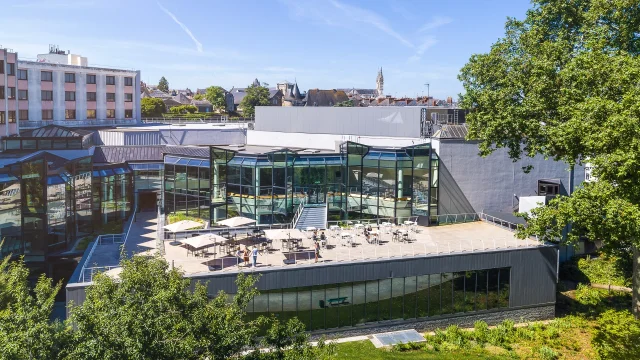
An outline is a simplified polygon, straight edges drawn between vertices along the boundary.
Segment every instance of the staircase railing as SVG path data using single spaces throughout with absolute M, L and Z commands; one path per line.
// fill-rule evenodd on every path
M 296 228 L 297 223 L 304 209 L 304 206 L 306 202 L 306 197 L 301 199 L 297 209 L 295 213 L 292 221 L 292 225 L 291 227 L 292 229 Z

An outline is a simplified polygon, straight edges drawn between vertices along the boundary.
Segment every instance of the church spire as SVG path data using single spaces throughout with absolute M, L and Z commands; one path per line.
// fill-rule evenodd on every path
M 384 95 L 384 79 L 382 71 L 382 68 L 380 68 L 376 79 L 376 86 L 377 96 L 379 97 L 383 97 Z

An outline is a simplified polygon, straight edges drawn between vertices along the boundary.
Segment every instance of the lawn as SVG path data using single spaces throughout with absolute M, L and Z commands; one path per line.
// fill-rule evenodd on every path
M 545 323 L 541 322 L 516 326 L 510 321 L 506 321 L 495 327 L 487 328 L 485 323 L 477 324 L 475 328 L 468 331 L 453 326 L 446 329 L 437 330 L 435 335 L 427 335 L 427 342 L 410 346 L 399 346 L 389 349 L 376 349 L 370 341 L 365 341 L 337 344 L 338 358 L 375 360 L 376 359 L 542 359 L 546 360 L 559 359 L 592 359 L 597 357 L 592 341 L 597 328 L 598 319 L 605 310 L 630 310 L 631 298 L 629 294 L 585 287 L 582 292 L 574 290 L 559 292 L 556 309 L 557 319 Z
M 357 342 L 338 344 L 337 349 L 337 359 L 363 359 L 372 360 L 401 359 L 405 360 L 420 359 L 432 359 L 451 360 L 464 358 L 473 359 L 510 359 L 508 357 L 492 354 L 487 350 L 457 350 L 448 352 L 428 351 L 415 351 L 403 352 L 391 350 L 380 349 L 376 349 L 370 341 L 361 341 Z

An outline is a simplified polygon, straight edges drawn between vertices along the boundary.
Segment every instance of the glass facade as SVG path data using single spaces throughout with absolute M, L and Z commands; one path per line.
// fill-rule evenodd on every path
M 162 186 L 164 175 L 164 163 L 137 163 L 128 165 L 133 172 L 134 184 L 134 191 L 154 190 L 152 191 L 162 190 Z
M 164 191 L 165 211 L 168 213 L 181 213 L 186 215 L 209 220 L 210 216 L 210 207 L 211 203 L 210 194 L 210 162 L 208 159 L 186 158 L 171 156 L 164 156 Z
M 133 186 L 132 172 L 126 164 L 119 165 L 102 168 L 95 168 L 93 171 L 93 208 L 93 216 L 96 223 L 106 224 L 112 221 L 122 221 L 127 219 L 132 208 Z
M 288 222 L 303 198 L 307 204 L 328 204 L 329 221 L 353 219 L 394 218 L 401 222 L 412 216 L 423 216 L 437 219 L 437 173 L 438 159 L 428 143 L 400 149 L 377 149 L 351 142 L 342 143 L 339 153 L 326 154 L 290 151 L 286 149 L 258 155 L 237 153 L 231 150 L 212 147 L 210 169 L 212 182 L 211 203 L 211 223 L 234 216 L 243 216 L 256 219 L 259 224 Z M 178 189 L 178 171 L 169 175 L 167 170 L 165 176 L 165 192 L 172 192 L 172 181 Z M 168 213 L 182 211 L 167 198 L 165 202 Z M 165 158 L 165 167 L 169 164 Z M 185 163 L 191 160 L 183 159 Z
M 305 324 L 307 330 L 320 330 L 353 326 L 390 320 L 423 318 L 475 312 L 509 307 L 510 291 L 510 267 L 493 269 L 392 278 L 360 282 L 354 282 L 263 291 L 250 302 L 247 309 L 248 319 L 255 319 L 260 315 L 268 316 L 272 314 L 282 320 L 296 317 Z

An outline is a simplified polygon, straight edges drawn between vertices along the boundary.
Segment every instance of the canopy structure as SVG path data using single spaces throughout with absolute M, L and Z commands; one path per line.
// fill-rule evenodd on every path
M 218 235 L 212 234 L 204 234 L 199 236 L 186 239 L 180 242 L 184 243 L 183 244 L 188 246 L 194 250 L 197 250 L 212 246 L 218 242 L 225 242 L 228 240 Z
M 185 231 L 194 228 L 203 226 L 203 224 L 195 221 L 189 220 L 183 220 L 172 224 L 164 226 L 164 229 L 169 231 L 173 233 L 181 231 Z
M 240 216 L 234 217 L 228 219 L 217 222 L 217 224 L 229 227 L 237 227 L 246 225 L 257 222 L 256 221 L 256 220 L 245 217 Z
M 287 240 L 291 238 L 303 238 L 306 236 L 300 230 L 294 229 L 273 229 L 269 230 L 265 230 L 265 238 L 272 240 Z

